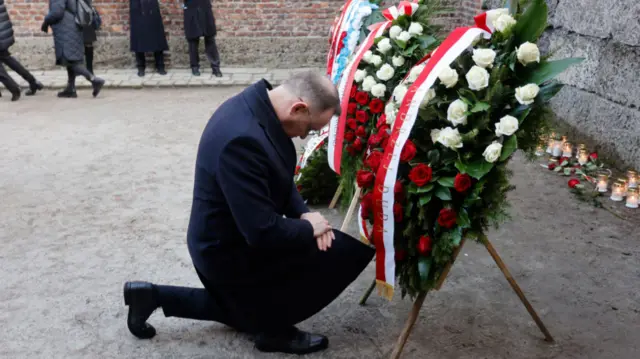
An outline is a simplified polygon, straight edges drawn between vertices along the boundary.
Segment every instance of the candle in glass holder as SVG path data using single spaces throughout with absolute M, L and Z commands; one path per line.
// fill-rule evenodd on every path
M 620 182 L 616 182 L 612 184 L 612 193 L 610 199 L 614 201 L 621 201 L 623 200 L 623 196 L 622 194 L 623 188 Z
M 585 149 L 580 149 L 579 151 L 578 149 L 577 155 L 579 164 L 582 165 L 586 164 L 588 162 L 589 154 L 587 150 Z
M 562 156 L 570 158 L 572 155 L 573 150 L 572 145 L 570 142 L 564 142 L 562 149 L 563 149 Z
M 627 191 L 628 187 L 627 184 L 627 180 L 624 178 L 619 178 L 615 181 L 619 183 L 620 183 L 622 191 L 622 195 L 623 197 L 626 196 Z
M 546 151 L 548 154 L 552 154 L 555 143 L 555 133 L 552 133 L 549 137 L 547 141 L 547 147 Z
M 639 202 L 638 193 L 638 188 L 629 188 L 628 191 L 626 203 L 626 207 L 631 208 L 637 208 L 639 207 L 638 202 Z
M 580 154 L 581 149 L 582 150 L 586 151 L 586 145 L 584 144 L 579 144 L 576 151 L 576 158 L 579 158 Z
M 568 141 L 568 137 L 566 136 L 562 136 L 561 138 L 562 144 L 563 144 Z
M 637 188 L 639 179 L 638 178 L 638 173 L 634 170 L 629 170 L 627 171 L 628 187 L 631 188 Z
M 605 174 L 601 174 L 598 176 L 597 189 L 598 191 L 602 193 L 607 192 L 608 188 L 608 176 Z
M 536 148 L 535 155 L 539 157 L 543 155 L 545 152 L 542 144 L 539 144 Z
M 556 157 L 560 157 L 562 154 L 562 142 L 559 140 L 555 140 L 554 143 L 552 151 L 552 156 Z

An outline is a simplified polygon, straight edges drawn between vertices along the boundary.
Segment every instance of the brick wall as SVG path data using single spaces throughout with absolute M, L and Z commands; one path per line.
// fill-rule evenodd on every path
M 344 0 L 212 0 L 218 31 L 218 40 L 223 64 L 272 66 L 287 67 L 292 65 L 305 66 L 323 65 L 326 40 L 330 26 Z M 103 19 L 103 27 L 99 34 L 96 55 L 96 63 L 110 66 L 131 66 L 133 62 L 128 50 L 129 22 L 129 0 L 93 0 Z M 48 54 L 52 42 L 40 30 L 40 25 L 48 9 L 48 0 L 6 0 L 7 5 L 18 39 L 14 51 L 25 52 L 35 61 L 40 57 L 32 57 L 38 54 Z M 172 57 L 174 63 L 183 66 L 186 60 L 186 43 L 183 36 L 183 19 L 182 0 L 159 0 Z M 449 29 L 462 25 L 467 25 L 480 8 L 482 0 L 444 0 L 445 4 L 455 9 L 453 13 L 445 15 L 440 21 Z M 47 67 L 47 61 L 41 60 L 36 67 Z M 385 1 L 385 5 L 397 3 L 395 1 Z

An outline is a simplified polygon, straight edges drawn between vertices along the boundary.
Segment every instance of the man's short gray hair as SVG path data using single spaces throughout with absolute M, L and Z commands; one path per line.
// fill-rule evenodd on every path
M 329 109 L 333 109 L 335 115 L 339 116 L 341 112 L 339 95 L 337 89 L 326 75 L 313 71 L 303 71 L 305 72 L 296 73 L 282 83 L 282 85 L 295 95 L 309 102 L 308 104 L 314 111 L 323 112 Z

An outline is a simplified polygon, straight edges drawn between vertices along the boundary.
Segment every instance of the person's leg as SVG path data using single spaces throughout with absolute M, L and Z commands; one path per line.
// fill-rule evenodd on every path
M 145 75 L 146 64 L 145 53 L 143 52 L 137 52 L 135 53 L 136 61 L 136 66 L 138 70 L 138 76 L 140 77 L 144 77 Z
M 61 98 L 76 98 L 77 96 L 76 90 L 75 87 L 75 79 L 76 75 L 73 70 L 71 66 L 67 66 L 66 69 L 68 78 L 67 87 L 60 92 L 58 92 L 57 96 Z
M 219 54 L 215 40 L 215 36 L 210 37 L 205 37 L 205 49 L 206 55 L 211 65 L 212 71 L 215 76 L 220 77 L 223 75 L 220 71 L 220 61 Z
M 195 76 L 199 76 L 200 75 L 199 66 L 199 38 L 195 38 L 197 39 L 192 39 L 188 40 L 189 48 L 190 65 L 192 70 L 192 74 Z
M 84 48 L 85 52 L 85 57 L 86 67 L 88 71 L 92 74 L 94 74 L 93 66 L 94 52 L 94 48 L 92 44 L 85 44 Z
M 3 51 L 0 55 L 0 61 L 5 64 L 19 75 L 29 83 L 30 88 L 25 94 L 28 96 L 34 95 L 37 90 L 43 90 L 43 85 L 35 79 L 35 77 L 16 59 L 7 51 Z
M 154 57 L 156 66 L 156 70 L 158 74 L 162 75 L 166 75 L 167 73 L 165 69 L 164 56 L 163 51 L 156 51 L 158 52 L 154 52 Z
M 80 75 L 84 77 L 92 83 L 93 92 L 92 93 L 95 98 L 99 93 L 104 84 L 104 80 L 95 76 L 88 71 L 86 67 L 85 67 L 80 63 L 76 63 L 71 66 L 72 72 L 76 75 Z
M 17 101 L 20 97 L 20 87 L 7 72 L 3 65 L 0 62 L 0 81 L 12 94 L 12 101 Z

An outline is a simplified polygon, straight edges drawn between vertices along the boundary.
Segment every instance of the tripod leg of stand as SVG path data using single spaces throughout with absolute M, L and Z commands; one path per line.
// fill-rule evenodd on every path
M 419 313 L 428 292 L 421 292 L 418 296 L 414 302 L 413 306 L 404 328 L 394 348 L 390 357 L 392 359 L 396 359 L 400 358 L 400 356 L 416 321 L 418 317 Z
M 342 182 L 338 187 L 331 202 L 330 201 L 329 209 L 334 209 L 341 195 L 343 187 L 342 186 Z
M 368 289 L 365 293 L 360 300 L 359 305 L 363 306 L 367 303 L 366 302 L 372 293 L 376 286 L 376 281 L 375 278 L 372 282 L 372 283 Z
M 545 337 L 545 341 L 550 342 L 554 342 L 553 338 L 542 321 L 541 320 L 513 277 L 491 243 L 485 235 L 482 239 L 485 246 L 515 292 Z
M 348 210 L 345 216 L 345 218 L 342 226 L 341 229 L 342 232 L 345 232 L 357 206 L 361 191 L 361 188 L 356 185 L 356 189 Z

